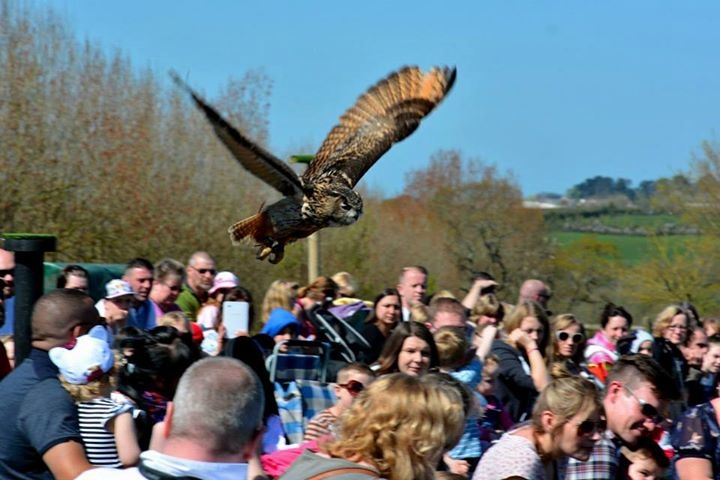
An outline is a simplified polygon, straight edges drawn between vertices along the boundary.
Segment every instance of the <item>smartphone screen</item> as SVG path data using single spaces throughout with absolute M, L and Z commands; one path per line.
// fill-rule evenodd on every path
M 223 303 L 222 320 L 225 327 L 225 338 L 235 338 L 238 331 L 249 332 L 249 303 L 242 301 L 225 301 Z

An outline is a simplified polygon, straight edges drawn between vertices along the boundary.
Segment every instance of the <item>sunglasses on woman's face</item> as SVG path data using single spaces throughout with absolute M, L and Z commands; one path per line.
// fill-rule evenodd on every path
M 572 338 L 573 343 L 578 344 L 584 340 L 584 336 L 580 333 L 576 333 L 572 335 L 565 331 L 560 331 L 556 333 L 556 338 L 560 341 L 566 341 L 570 338 Z
M 578 435 L 591 435 L 597 432 L 602 434 L 606 429 L 606 419 L 602 418 L 596 421 L 587 419 L 577 425 L 577 429 Z
M 338 384 L 338 386 L 342 388 L 347 390 L 352 397 L 357 396 L 365 388 L 363 384 L 355 380 L 351 380 L 344 384 Z

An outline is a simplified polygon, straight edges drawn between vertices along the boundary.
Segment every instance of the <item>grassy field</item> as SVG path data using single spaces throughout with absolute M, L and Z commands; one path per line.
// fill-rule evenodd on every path
M 599 240 L 611 243 L 617 246 L 620 253 L 621 260 L 628 265 L 635 265 L 648 260 L 654 257 L 657 251 L 656 243 L 659 242 L 661 246 L 669 248 L 674 251 L 685 248 L 687 241 L 698 237 L 683 235 L 679 235 L 655 237 L 624 235 L 616 235 L 594 234 L 575 232 L 569 232 L 553 231 L 548 235 L 561 247 L 566 246 L 578 240 L 584 236 L 592 235 Z
M 668 224 L 682 224 L 677 216 L 666 214 L 659 214 L 655 215 L 627 213 L 594 215 L 584 215 L 578 212 L 573 213 L 569 212 L 549 212 L 546 216 L 546 223 L 553 229 L 560 228 L 567 223 L 578 226 L 588 226 L 600 224 L 608 227 L 621 228 L 640 228 L 652 230 Z

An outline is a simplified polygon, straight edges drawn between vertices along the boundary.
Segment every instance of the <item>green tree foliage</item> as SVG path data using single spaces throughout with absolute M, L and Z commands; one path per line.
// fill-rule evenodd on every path
M 585 318 L 593 318 L 592 312 L 601 308 L 600 304 L 613 299 L 611 295 L 615 290 L 618 274 L 622 269 L 617 246 L 594 235 L 587 235 L 565 247 L 557 249 L 554 261 L 553 286 L 556 291 L 561 292 L 553 301 L 553 309 L 562 312 L 574 312 L 578 314 L 583 313 Z
M 474 271 L 487 271 L 493 274 L 509 293 L 527 277 L 540 275 L 548 270 L 549 248 L 545 241 L 543 218 L 540 211 L 523 208 L 521 192 L 512 177 L 499 175 L 495 167 L 487 166 L 476 160 L 464 160 L 458 151 L 439 151 L 432 156 L 428 167 L 410 174 L 405 192 L 420 202 L 425 213 L 440 228 L 433 234 L 442 236 L 437 246 L 441 245 L 448 261 L 441 267 L 443 271 L 452 272 L 454 282 L 468 282 Z
M 279 266 L 255 260 L 253 246 L 232 247 L 226 231 L 229 224 L 253 214 L 279 195 L 240 167 L 214 135 L 204 118 L 181 92 L 151 70 L 139 70 L 120 52 L 109 55 L 92 41 L 78 42 L 64 20 L 50 9 L 8 0 L 0 0 L 0 186 L 0 232 L 54 233 L 59 238 L 58 252 L 47 256 L 53 261 L 122 263 L 138 255 L 154 260 L 168 256 L 184 261 L 196 249 L 206 250 L 215 256 L 220 268 L 234 271 L 260 302 L 269 282 L 280 277 L 304 283 L 307 270 L 305 240 L 290 246 Z M 701 307 L 714 308 L 718 259 L 717 238 L 720 234 L 720 158 L 713 146 L 706 144 L 692 177 L 683 175 L 648 183 L 633 190 L 628 180 L 594 177 L 573 188 L 573 196 L 610 195 L 651 199 L 664 211 L 680 211 L 707 233 L 692 249 L 676 252 L 658 251 L 657 261 L 630 270 L 616 266 L 616 252 L 597 237 L 561 248 L 548 243 L 541 211 L 523 208 L 521 192 L 512 177 L 452 150 L 434 153 L 428 165 L 409 174 L 402 195 L 388 199 L 375 192 L 364 191 L 365 214 L 355 226 L 320 231 L 322 275 L 348 270 L 362 282 L 359 294 L 368 299 L 385 287 L 394 286 L 401 267 L 420 263 L 430 270 L 431 289 L 448 289 L 460 295 L 475 270 L 489 271 L 502 283 L 501 297 L 513 302 L 522 279 L 534 277 L 550 281 L 555 291 L 556 308 L 593 308 L 599 300 L 628 298 L 649 310 L 658 310 L 657 302 L 681 301 L 690 295 Z M 248 71 L 230 79 L 208 100 L 257 141 L 267 145 L 269 101 L 273 82 L 261 71 Z M 314 151 L 307 147 L 291 153 Z

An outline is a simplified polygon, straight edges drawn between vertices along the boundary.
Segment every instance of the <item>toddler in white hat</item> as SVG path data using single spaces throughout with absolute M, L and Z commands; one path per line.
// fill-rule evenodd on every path
M 58 367 L 61 382 L 77 403 L 80 431 L 90 463 L 97 466 L 121 468 L 131 466 L 138 462 L 140 452 L 132 414 L 132 405 L 116 402 L 110 398 L 112 387 L 110 376 L 113 372 L 114 354 L 108 343 L 108 335 L 104 326 L 95 326 L 85 335 L 78 337 L 76 342 L 71 348 L 63 347 L 52 348 L 49 352 L 50 359 Z

